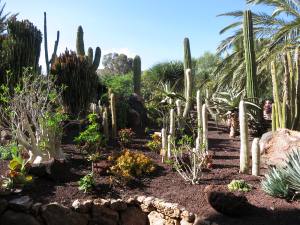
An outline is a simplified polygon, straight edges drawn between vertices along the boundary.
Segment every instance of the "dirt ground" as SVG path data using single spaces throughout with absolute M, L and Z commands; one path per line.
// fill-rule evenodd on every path
M 239 142 L 238 138 L 229 140 L 228 135 L 224 130 L 217 130 L 214 124 L 210 123 L 209 130 L 209 151 L 214 154 L 213 161 L 213 169 L 204 173 L 200 185 L 191 185 L 186 183 L 171 167 L 160 162 L 160 156 L 155 153 L 149 151 L 144 146 L 147 140 L 136 139 L 130 150 L 142 151 L 153 159 L 159 166 L 158 172 L 154 176 L 141 179 L 141 182 L 136 183 L 129 186 L 119 185 L 110 186 L 109 176 L 101 176 L 97 177 L 97 188 L 93 193 L 85 194 L 78 190 L 78 180 L 91 170 L 91 165 L 79 154 L 74 145 L 64 145 L 64 149 L 68 157 L 68 161 L 63 167 L 58 170 L 59 175 L 56 180 L 41 178 L 35 180 L 34 185 L 24 190 L 22 194 L 31 196 L 35 200 L 43 203 L 56 201 L 69 206 L 76 198 L 125 198 L 136 195 L 144 195 L 158 197 L 174 203 L 178 203 L 190 211 L 207 218 L 221 225 L 300 225 L 300 205 L 299 201 L 289 202 L 283 199 L 276 199 L 265 194 L 260 187 L 260 182 L 262 178 L 239 174 Z M 253 190 L 245 195 L 254 207 L 247 215 L 239 218 L 233 218 L 217 213 L 206 201 L 204 190 L 205 186 L 212 184 L 225 186 L 234 179 L 244 179 L 253 186 Z M 7 162 L 0 160 L 0 175 L 5 173 L 7 166 Z M 266 169 L 261 170 L 264 173 Z

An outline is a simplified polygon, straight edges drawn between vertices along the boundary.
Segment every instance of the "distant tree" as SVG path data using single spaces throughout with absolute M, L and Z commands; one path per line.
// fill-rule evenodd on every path
M 104 69 L 100 72 L 103 74 L 119 74 L 121 75 L 126 74 L 132 71 L 133 64 L 133 60 L 132 58 L 128 58 L 125 54 L 111 53 L 104 55 L 102 62 Z

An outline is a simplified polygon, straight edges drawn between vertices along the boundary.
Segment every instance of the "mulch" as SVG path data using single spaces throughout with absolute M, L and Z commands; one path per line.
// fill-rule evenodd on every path
M 238 139 L 228 139 L 228 133 L 221 129 L 216 129 L 214 124 L 210 123 L 209 130 L 209 151 L 214 154 L 213 161 L 213 169 L 204 173 L 199 185 L 192 185 L 187 183 L 168 165 L 162 163 L 159 155 L 149 151 L 144 146 L 147 140 L 140 139 L 136 139 L 134 144 L 131 145 L 130 149 L 136 151 L 142 151 L 153 159 L 159 166 L 158 172 L 153 176 L 143 178 L 138 182 L 128 185 L 112 185 L 108 176 L 100 176 L 96 178 L 97 186 L 94 192 L 86 194 L 78 190 L 78 180 L 83 176 L 91 171 L 91 166 L 78 151 L 74 145 L 69 144 L 63 146 L 68 158 L 67 163 L 57 171 L 57 179 L 54 180 L 42 178 L 36 179 L 33 185 L 24 190 L 22 194 L 31 196 L 35 200 L 43 203 L 54 202 L 59 202 L 65 205 L 70 205 L 75 199 L 86 198 L 128 198 L 129 196 L 140 195 L 152 196 L 164 199 L 169 202 L 178 203 L 190 211 L 204 217 L 221 225 L 300 225 L 300 205 L 299 201 L 289 202 L 283 199 L 278 199 L 267 195 L 261 190 L 260 185 L 262 177 L 255 177 L 248 175 L 239 174 L 239 147 L 240 143 Z M 217 213 L 207 202 L 205 197 L 204 188 L 208 185 L 218 185 L 226 187 L 233 179 L 243 179 L 253 186 L 253 190 L 246 195 L 252 207 L 248 214 L 242 217 L 234 218 Z M 4 175 L 7 167 L 7 161 L 0 161 L 0 175 Z M 266 168 L 261 171 L 264 173 Z

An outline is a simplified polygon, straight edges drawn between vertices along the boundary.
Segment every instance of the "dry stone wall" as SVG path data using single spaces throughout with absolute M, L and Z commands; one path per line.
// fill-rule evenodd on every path
M 117 199 L 86 199 L 82 200 L 78 199 L 74 201 L 71 207 L 67 207 L 55 202 L 47 204 L 34 203 L 30 197 L 26 196 L 18 197 L 11 200 L 7 200 L 0 197 L 0 224 L 3 225 L 86 225 L 195 225 L 206 224 L 210 225 L 210 223 L 203 223 L 197 218 L 195 214 L 188 212 L 185 208 L 180 208 L 178 204 L 169 203 L 154 197 L 139 196 L 125 200 Z

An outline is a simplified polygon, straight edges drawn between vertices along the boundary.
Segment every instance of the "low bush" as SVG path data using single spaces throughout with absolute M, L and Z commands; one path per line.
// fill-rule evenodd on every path
M 19 150 L 18 146 L 14 143 L 4 146 L 0 146 L 0 158 L 4 160 L 11 160 L 14 156 L 18 154 Z
M 146 145 L 151 151 L 159 153 L 161 149 L 162 144 L 161 139 L 161 138 L 158 134 L 155 134 L 151 135 L 152 140 L 147 143 Z
M 131 143 L 134 135 L 134 133 L 131 128 L 126 128 L 119 130 L 118 134 L 120 139 L 119 140 L 121 145 L 124 146 L 125 146 Z
M 248 184 L 243 180 L 232 180 L 228 185 L 228 187 L 229 191 L 233 192 L 235 191 L 244 192 L 248 192 L 252 190 L 252 186 Z
M 80 179 L 78 183 L 79 185 L 78 189 L 84 192 L 85 193 L 92 191 L 95 186 L 95 182 L 93 173 L 90 173 L 84 176 L 84 177 Z
M 154 164 L 150 158 L 141 153 L 131 151 L 127 149 L 125 149 L 121 154 L 114 159 L 115 158 L 111 157 L 108 159 L 114 161 L 114 165 L 110 167 L 110 172 L 115 176 L 126 181 L 130 181 L 134 178 L 139 177 L 146 175 L 152 174 L 156 169 L 156 165 Z

